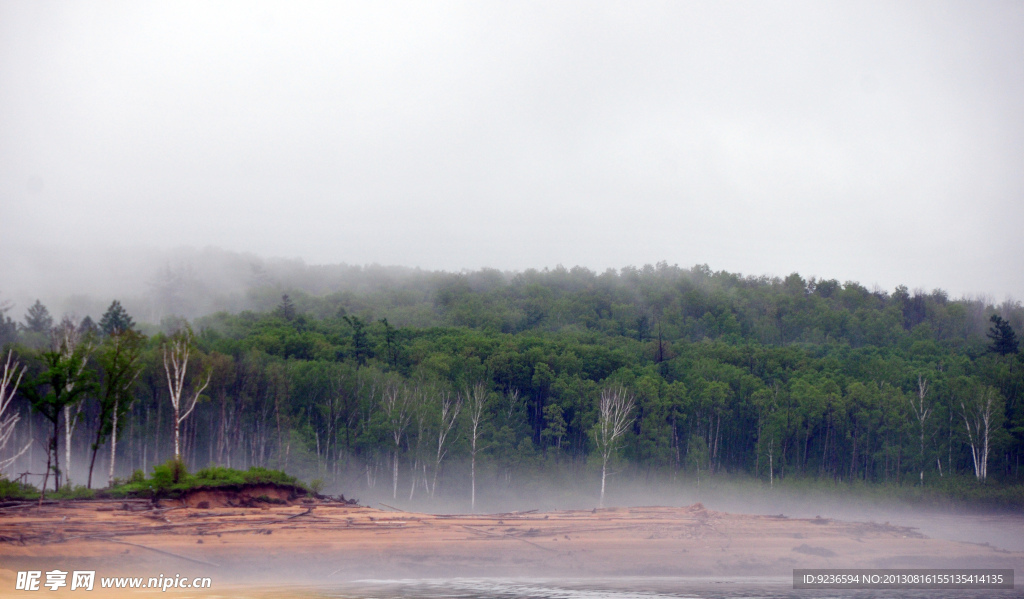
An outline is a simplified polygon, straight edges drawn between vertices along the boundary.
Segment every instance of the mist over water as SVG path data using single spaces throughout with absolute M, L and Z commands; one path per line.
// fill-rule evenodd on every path
M 971 599 L 987 597 L 1020 597 L 1018 590 L 976 591 L 961 591 L 921 590 L 901 591 L 835 590 L 829 591 L 793 590 L 790 578 L 758 578 L 708 577 L 674 578 L 640 577 L 573 579 L 532 579 L 528 576 L 523 578 L 433 578 L 398 580 L 359 580 L 320 590 L 317 595 L 342 599 L 404 599 L 408 598 L 511 599 L 529 598 L 546 599 L 719 599 L 748 598 L 780 599 L 787 598 L 801 599 L 822 598 L 846 599 L 876 597 L 894 597 L 930 599 Z
M 654 480 L 625 475 L 614 478 L 609 484 L 605 505 L 609 507 L 643 507 L 652 506 L 683 507 L 699 503 L 712 510 L 740 514 L 767 515 L 784 515 L 790 518 L 813 519 L 818 518 L 913 527 L 928 537 L 968 543 L 987 544 L 1008 551 L 1024 551 L 1024 515 L 1017 512 L 914 505 L 894 499 L 862 498 L 852 495 L 840 485 L 831 491 L 822 488 L 802 489 L 797 485 L 778 484 L 775 488 L 749 479 L 737 479 L 727 475 L 703 478 L 699 489 L 690 476 L 681 480 Z M 592 480 L 527 480 L 507 486 L 500 483 L 481 485 L 478 481 L 477 498 L 477 513 L 567 510 L 592 510 L 598 506 L 599 479 L 591 476 Z M 453 479 L 437 497 L 430 498 L 418 493 L 410 502 L 408 485 L 401 487 L 397 501 L 391 497 L 390 488 L 357 488 L 343 491 L 346 497 L 358 497 L 361 504 L 384 509 L 394 508 L 429 513 L 469 513 L 468 490 Z

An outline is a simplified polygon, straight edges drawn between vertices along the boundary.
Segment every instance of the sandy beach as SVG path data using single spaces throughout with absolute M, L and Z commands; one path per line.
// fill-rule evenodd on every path
M 99 576 L 210 576 L 216 585 L 321 584 L 357 579 L 465 576 L 790 576 L 794 568 L 900 568 L 955 567 L 1022 568 L 1024 554 L 989 546 L 926 538 L 915 529 L 884 523 L 807 519 L 714 512 L 698 504 L 683 508 L 645 507 L 475 515 L 411 513 L 330 502 L 252 507 L 188 507 L 172 500 L 161 503 L 96 501 L 17 506 L 0 509 L 0 596 L 14 595 L 14 573 L 23 570 L 95 570 Z

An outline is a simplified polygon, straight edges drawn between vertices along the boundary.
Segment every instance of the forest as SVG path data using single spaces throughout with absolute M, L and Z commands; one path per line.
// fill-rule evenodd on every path
M 106 487 L 179 456 L 191 471 L 209 466 L 276 468 L 342 491 L 373 488 L 397 499 L 431 498 L 457 492 L 475 500 L 478 489 L 510 488 L 534 477 L 553 476 L 604 491 L 606 474 L 689 481 L 738 475 L 771 487 L 792 480 L 950 490 L 1015 506 L 1024 505 L 1020 465 L 1024 441 L 1024 363 L 1017 338 L 1024 325 L 1021 303 L 949 298 L 942 290 L 870 290 L 857 283 L 787 277 L 746 277 L 698 265 L 689 269 L 661 264 L 597 273 L 583 268 L 449 273 L 349 267 L 285 277 L 257 276 L 244 292 L 246 309 L 196 314 L 175 307 L 190 299 L 166 285 L 162 311 L 113 300 L 101 315 L 56 317 L 38 300 L 18 323 L 4 304 L 0 326 L 4 368 L 0 397 L 0 477 L 45 488 Z

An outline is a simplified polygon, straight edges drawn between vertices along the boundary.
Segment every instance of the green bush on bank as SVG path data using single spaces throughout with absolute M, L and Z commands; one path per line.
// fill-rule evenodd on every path
M 0 478 L 0 500 L 31 500 L 39 498 L 39 492 L 35 487 L 21 482 L 13 481 L 4 478 Z
M 33 486 L 25 483 L 0 478 L 0 500 L 36 500 L 40 498 L 40 491 Z M 46 499 L 64 500 L 69 499 L 91 499 L 95 497 L 96 492 L 82 485 L 73 486 L 66 485 L 55 491 L 48 491 L 45 496 Z
M 138 469 L 129 480 L 123 482 L 115 481 L 115 485 L 103 493 L 111 497 L 129 497 L 133 496 L 156 497 L 176 495 L 188 490 L 202 488 L 233 487 L 254 484 L 274 484 L 295 487 L 309 491 L 308 487 L 296 478 L 282 471 L 253 466 L 246 471 L 217 466 L 212 466 L 190 474 L 182 461 L 172 459 L 164 464 L 155 466 L 152 477 L 147 478 Z
M 271 484 L 295 487 L 310 492 L 311 488 L 296 478 L 282 471 L 258 467 L 254 467 L 244 470 L 213 466 L 200 470 L 193 474 L 188 472 L 183 462 L 172 460 L 154 467 L 152 476 L 147 478 L 142 470 L 136 470 L 127 480 L 116 479 L 109 489 L 93 490 L 81 485 L 74 486 L 66 485 L 57 491 L 48 491 L 44 498 L 57 500 L 80 499 L 142 497 L 162 497 L 176 495 L 188 490 L 200 488 L 235 487 L 256 484 Z M 40 498 L 40 490 L 29 484 L 0 478 L 0 501 L 36 500 Z

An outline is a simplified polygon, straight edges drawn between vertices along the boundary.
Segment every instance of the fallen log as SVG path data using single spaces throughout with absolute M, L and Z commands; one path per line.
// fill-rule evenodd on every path
M 96 540 L 100 540 L 128 545 L 145 549 L 180 559 L 199 564 L 211 566 L 220 568 L 220 565 L 210 562 L 196 559 L 185 556 L 160 549 L 117 539 L 109 538 L 99 538 Z

